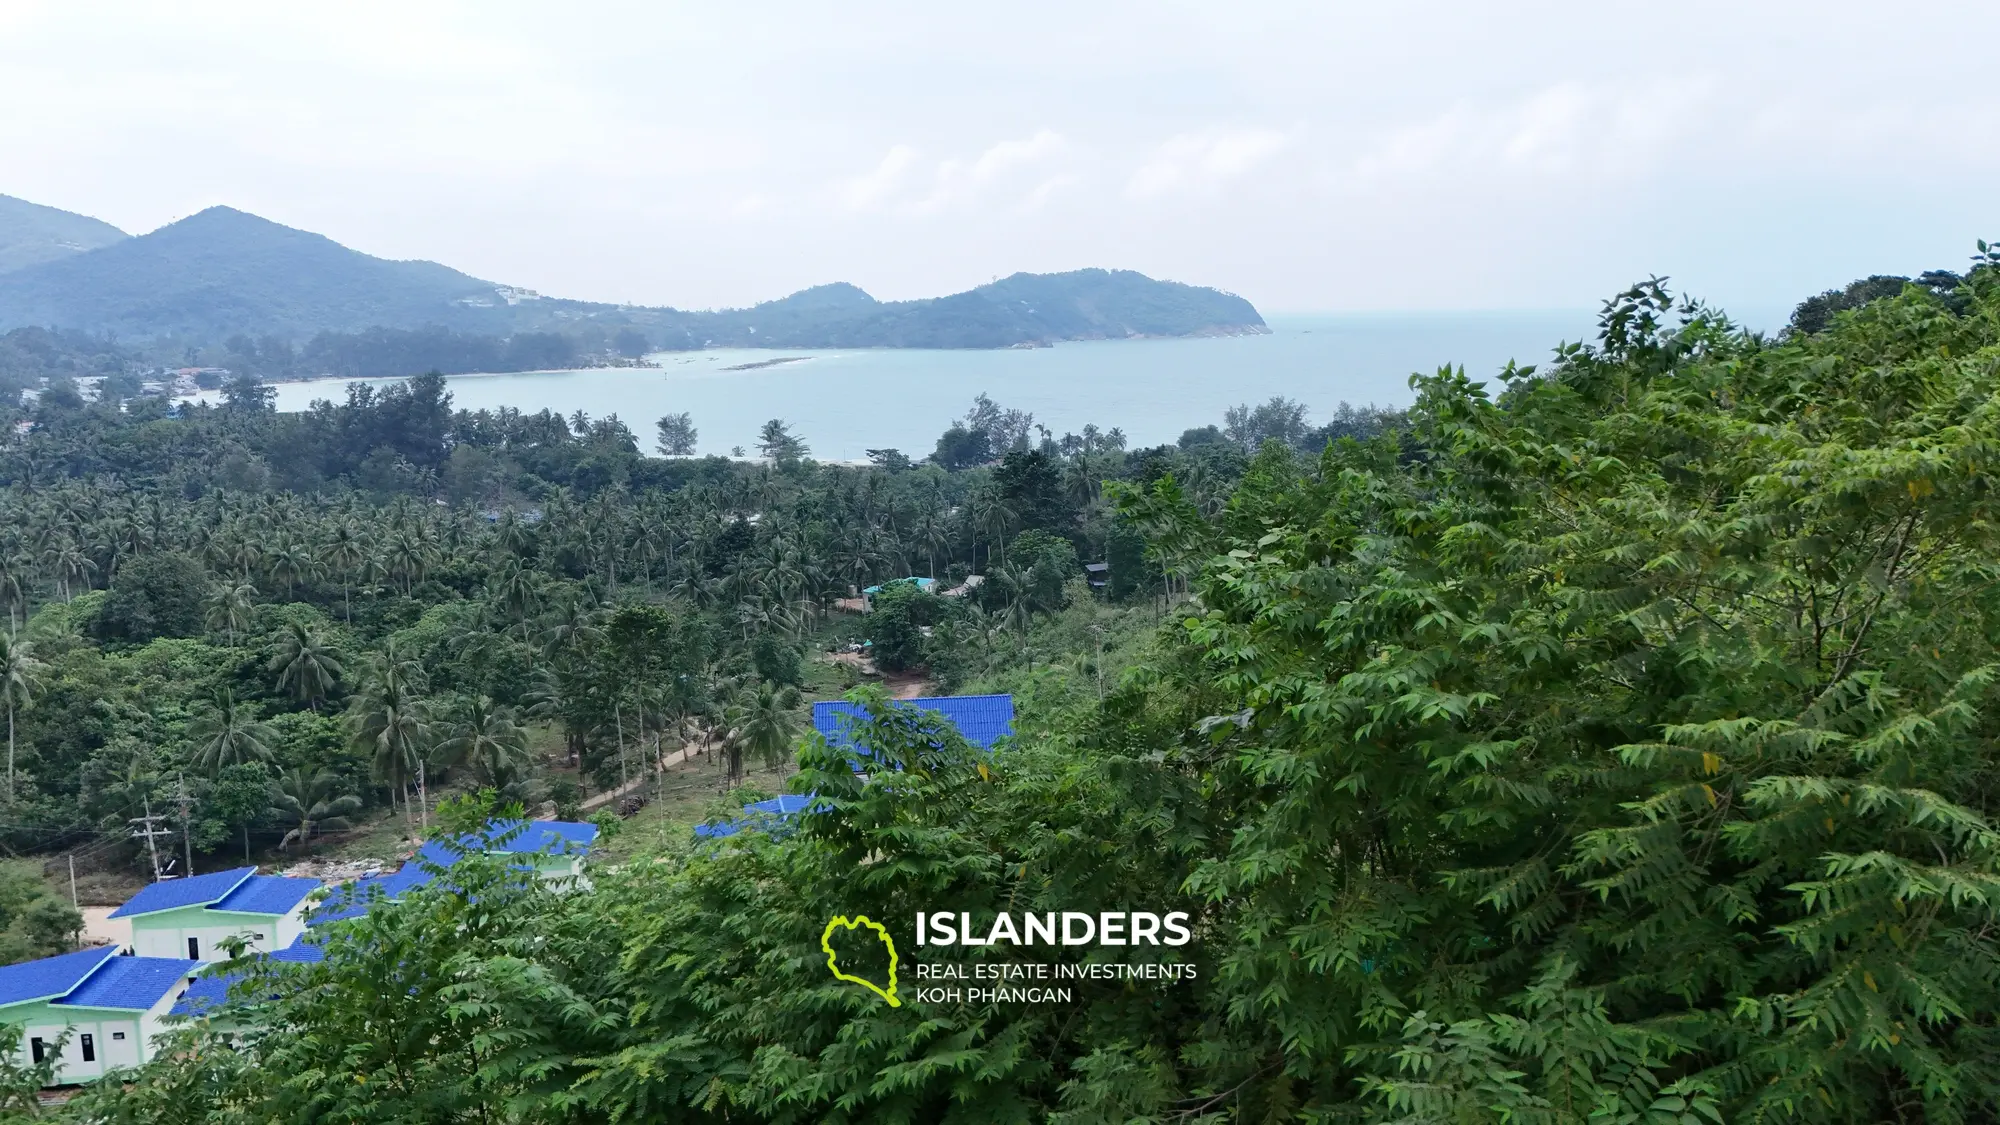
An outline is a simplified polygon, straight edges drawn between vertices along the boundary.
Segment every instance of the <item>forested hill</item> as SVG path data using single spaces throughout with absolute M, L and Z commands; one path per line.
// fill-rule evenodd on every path
M 278 338 L 298 345 L 321 333 L 436 329 L 503 340 L 518 333 L 554 331 L 597 338 L 629 329 L 653 347 L 762 346 L 1005 347 L 1113 337 L 1236 334 L 1266 331 L 1262 319 L 1249 301 L 1211 289 L 1160 281 L 1129 271 L 1086 270 L 1056 275 L 1019 274 L 963 293 L 932 299 L 885 303 L 848 284 L 822 286 L 746 309 L 699 312 L 563 300 L 473 277 L 430 261 L 388 261 L 228 207 L 216 207 L 133 239 L 105 226 L 91 241 L 83 217 L 21 203 L 66 232 L 70 250 L 52 251 L 24 235 L 10 243 L 9 209 L 0 206 L 0 330 L 33 325 L 147 341 L 167 336 L 186 345 L 219 344 L 232 337 Z M 450 364 L 439 356 L 387 374 L 412 374 Z M 7 272 L 8 254 L 40 253 Z
M 33 203 L 6 195 L 0 195 L 0 274 L 54 260 L 65 258 L 124 240 L 128 236 L 116 227 L 93 218 Z
M 1089 269 L 1059 274 L 1017 274 L 966 292 L 938 298 L 881 303 L 853 285 L 825 285 L 747 309 L 694 316 L 687 328 L 689 346 L 864 347 L 986 348 L 1049 344 L 1059 341 L 1154 336 L 1239 335 L 1267 331 L 1262 318 L 1248 300 L 1216 290 L 1153 279 L 1135 272 Z
M 39 325 L 141 338 L 166 335 L 204 340 L 241 332 L 295 337 L 323 330 L 350 331 L 376 326 L 412 327 L 433 322 L 465 323 L 471 309 L 453 302 L 494 298 L 494 285 L 433 263 L 388 261 L 353 251 L 331 240 L 225 207 L 215 207 L 142 236 L 0 276 L 0 324 L 10 327 Z

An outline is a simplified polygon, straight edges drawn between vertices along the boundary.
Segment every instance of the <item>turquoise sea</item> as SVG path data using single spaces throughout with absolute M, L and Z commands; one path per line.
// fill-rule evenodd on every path
M 1065 343 L 1051 348 L 989 351 L 888 349 L 759 350 L 734 349 L 654 355 L 661 367 L 452 376 L 448 384 L 458 406 L 619 415 L 651 453 L 655 420 L 667 413 L 689 412 L 699 430 L 701 453 L 727 454 L 735 446 L 752 447 L 760 424 L 773 417 L 787 420 L 821 460 L 856 460 L 870 448 L 894 447 L 920 457 L 982 391 L 1004 407 L 1025 410 L 1057 434 L 1094 425 L 1123 428 L 1132 447 L 1172 441 L 1186 428 L 1220 422 L 1226 407 L 1282 395 L 1304 402 L 1320 417 L 1340 403 L 1406 405 L 1410 373 L 1460 363 L 1475 377 L 1490 376 L 1509 360 L 1543 363 L 1558 342 L 1587 337 L 1595 314 L 1583 311 L 1272 317 L 1270 336 Z M 316 398 L 344 398 L 343 379 L 279 384 L 279 409 L 303 410 Z M 727 370 L 774 359 L 794 361 L 746 370 Z

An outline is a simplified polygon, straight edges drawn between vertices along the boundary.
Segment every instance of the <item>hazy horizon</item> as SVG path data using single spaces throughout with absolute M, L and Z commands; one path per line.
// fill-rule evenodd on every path
M 849 281 L 886 300 L 939 295 L 1018 271 L 1122 268 L 1242 294 L 1268 315 L 1594 308 L 1606 294 L 1653 273 L 1731 310 L 1772 310 L 1865 274 L 1959 267 L 1990 228 L 1977 195 L 1940 186 L 1984 180 L 2000 159 L 1984 141 L 2000 122 L 2000 94 L 1951 76 L 1976 73 L 2000 14 L 1982 6 L 1686 5 L 1671 16 L 1577 5 L 1364 7 L 1030 3 L 988 13 L 889 3 L 720 10 L 613 3 L 559 11 L 533 5 L 96 7 L 0 0 L 0 191 L 142 232 L 219 203 L 384 257 L 430 259 L 484 278 L 572 298 L 692 308 L 741 307 L 826 282 Z

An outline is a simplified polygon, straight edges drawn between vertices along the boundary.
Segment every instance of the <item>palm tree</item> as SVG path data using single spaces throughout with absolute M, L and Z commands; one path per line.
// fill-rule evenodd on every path
M 591 642 L 602 634 L 596 622 L 596 611 L 585 605 L 579 597 L 571 596 L 555 607 L 550 614 L 549 622 L 542 630 L 539 638 L 545 656 L 552 658 L 574 645 Z
M 269 671 L 278 673 L 278 686 L 314 710 L 331 693 L 343 671 L 338 655 L 321 635 L 299 621 L 287 624 L 278 641 L 277 650 L 269 664 Z
M 366 555 L 360 564 L 359 571 L 364 591 L 379 594 L 391 573 L 388 561 L 380 551 Z
M 300 768 L 285 772 L 273 785 L 272 797 L 276 812 L 293 825 L 281 840 L 280 847 L 287 849 L 295 842 L 305 845 L 319 830 L 348 830 L 352 825 L 348 817 L 363 806 L 359 796 L 340 793 L 340 778 L 331 771 L 322 769 L 308 777 Z
M 210 629 L 224 632 L 228 643 L 232 648 L 235 644 L 237 632 L 250 628 L 254 607 L 253 600 L 257 593 L 256 587 L 247 582 L 217 586 L 209 599 L 206 622 Z
M 989 535 L 989 564 L 992 558 L 992 544 L 999 547 L 999 561 L 1005 565 L 1005 539 L 1018 517 L 1017 513 L 996 495 L 988 498 L 980 510 L 979 529 Z
M 32 644 L 10 631 L 0 637 L 0 702 L 4 702 L 8 727 L 7 782 L 8 802 L 13 803 L 15 795 L 15 773 L 16 743 L 15 720 L 17 711 L 31 705 L 34 692 L 38 690 L 45 665 L 35 658 Z
M 404 595 L 410 595 L 415 584 L 422 582 L 428 568 L 435 556 L 435 550 L 429 541 L 421 533 L 406 532 L 396 537 L 390 545 L 387 559 L 392 576 L 402 581 Z
M 492 573 L 488 584 L 490 600 L 497 603 L 510 618 L 521 623 L 525 635 L 526 619 L 533 614 L 538 597 L 531 569 L 522 566 L 518 558 L 511 557 L 504 560 Z
M 287 600 L 290 599 L 295 584 L 311 578 L 316 568 L 315 560 L 310 552 L 301 544 L 289 544 L 280 547 L 271 554 L 268 569 L 273 578 L 285 582 Z
M 994 576 L 1003 599 L 1002 625 L 1014 627 L 1025 638 L 1035 607 L 1035 588 L 1033 570 L 1015 565 L 1003 564 Z
M 427 711 L 418 694 L 421 684 L 421 669 L 412 661 L 400 659 L 392 644 L 372 661 L 362 693 L 356 696 L 348 716 L 354 747 L 369 756 L 377 776 L 390 786 L 393 800 L 405 791 L 413 779 L 419 779 L 429 727 Z M 404 799 L 405 826 L 411 826 L 408 798 Z M 427 826 L 427 807 L 423 816 Z
M 228 766 L 252 760 L 268 760 L 271 755 L 268 743 L 272 736 L 271 730 L 257 719 L 253 705 L 236 699 L 231 688 L 224 687 L 217 690 L 211 698 L 211 709 L 196 717 L 189 725 L 189 737 L 196 745 L 194 766 L 215 776 Z
M 244 584 L 248 584 L 250 576 L 263 565 L 264 553 L 261 547 L 251 539 L 246 537 L 237 539 L 229 548 L 228 557 L 230 564 L 237 568 Z M 242 529 L 238 529 L 239 536 Z
M 456 709 L 450 735 L 438 744 L 432 758 L 441 765 L 468 765 L 485 785 L 499 789 L 528 763 L 527 730 L 516 721 L 512 709 L 496 704 L 489 696 L 481 695 L 465 701 Z
M 367 554 L 353 525 L 343 522 L 335 528 L 332 537 L 320 550 L 320 559 L 324 565 L 341 577 L 345 617 L 351 624 L 351 580 L 354 572 Z
M 787 686 L 780 688 L 768 682 L 759 682 L 754 689 L 741 693 L 727 717 L 731 729 L 725 743 L 729 758 L 729 777 L 733 784 L 743 777 L 743 760 L 746 753 L 758 755 L 768 767 L 774 768 L 783 762 L 797 732 L 798 722 L 795 710 L 800 704 L 800 695 L 796 688 Z
M 929 564 L 927 575 L 933 578 L 937 576 L 936 562 L 939 549 L 948 545 L 950 539 L 948 525 L 944 522 L 942 510 L 926 505 L 918 514 L 913 530 L 918 541 L 926 551 Z
M 66 538 L 49 546 L 44 553 L 44 559 L 56 575 L 59 589 L 65 602 L 71 601 L 73 594 L 71 582 L 85 583 L 87 589 L 88 575 L 97 571 L 98 566 L 73 539 Z
M 27 567 L 27 562 L 0 550 L 0 601 L 4 601 L 7 607 L 9 631 L 17 627 L 18 613 L 23 603 L 23 591 L 20 576 Z
M 670 541 L 668 532 L 652 512 L 644 512 L 634 523 L 627 539 L 627 547 L 640 563 L 643 582 L 651 583 L 651 566 L 667 553 Z
M 501 550 L 519 559 L 533 549 L 533 530 L 510 508 L 503 513 L 495 528 L 494 543 Z

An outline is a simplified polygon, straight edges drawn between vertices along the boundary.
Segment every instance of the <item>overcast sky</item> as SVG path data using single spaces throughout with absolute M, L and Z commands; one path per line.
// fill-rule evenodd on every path
M 483 277 L 570 297 L 703 307 L 744 304 L 839 279 L 892 299 L 956 291 L 1011 272 L 1118 266 L 1243 293 L 1265 311 L 1585 308 L 1619 285 L 1654 272 L 1733 307 L 1770 309 L 1859 275 L 1962 264 L 1976 238 L 1999 236 L 2000 85 L 1989 81 L 2000 6 L 1868 2 L 1674 4 L 1117 2 L 495 3 L 113 5 L 0 0 L 0 192 L 90 214 L 137 233 L 222 202 L 388 257 L 434 259 Z

